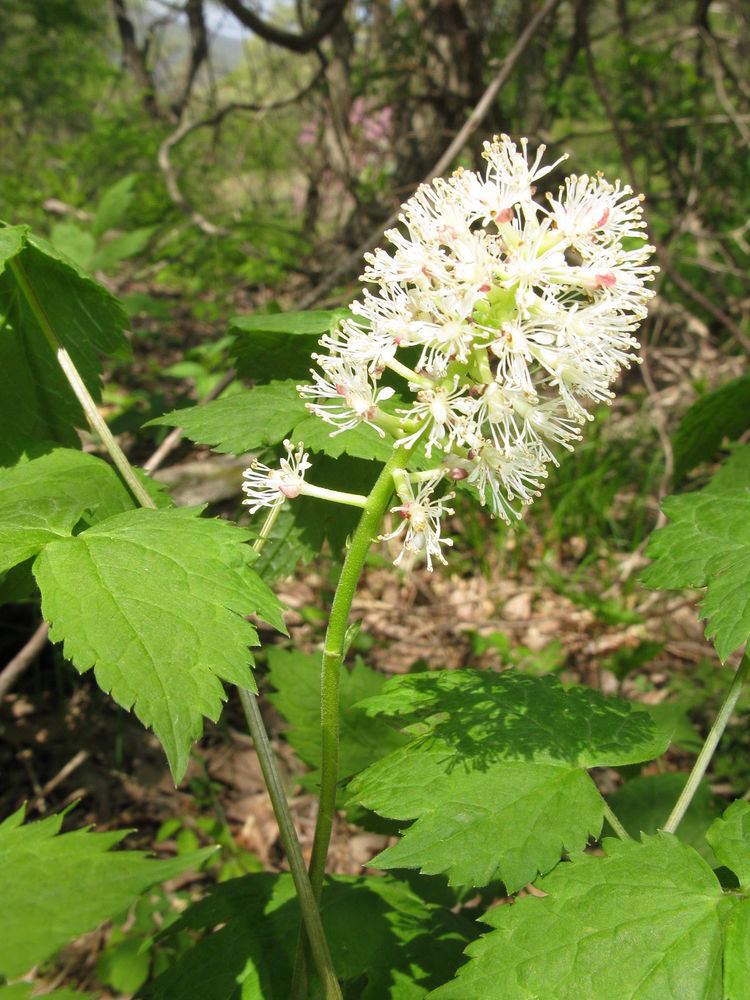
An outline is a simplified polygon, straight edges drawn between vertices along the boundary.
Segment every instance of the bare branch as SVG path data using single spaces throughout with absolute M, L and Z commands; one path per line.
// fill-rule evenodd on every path
M 122 49 L 124 63 L 129 69 L 142 93 L 142 102 L 145 109 L 150 116 L 157 119 L 161 117 L 161 113 L 157 103 L 154 81 L 147 63 L 147 45 L 144 49 L 138 45 L 135 28 L 128 12 L 125 0 L 112 0 L 115 18 Z
M 301 34 L 296 34 L 269 24 L 245 6 L 242 0 L 221 0 L 224 6 L 244 25 L 266 41 L 299 53 L 306 53 L 314 50 L 319 43 L 333 30 L 343 14 L 347 0 L 324 0 L 317 22 L 309 29 Z
M 238 112 L 248 112 L 262 115 L 292 105 L 305 97 L 317 83 L 323 71 L 319 70 L 308 84 L 294 95 L 266 105 L 252 102 L 233 102 L 221 107 L 208 117 L 193 121 L 185 121 L 161 143 L 157 158 L 159 166 L 164 176 L 169 195 L 174 204 L 184 211 L 201 231 L 210 236 L 227 236 L 228 230 L 209 221 L 204 215 L 193 208 L 179 186 L 177 172 L 171 159 L 171 151 L 190 134 L 198 129 L 217 126 L 229 115 Z
M 504 60 L 501 68 L 484 92 L 464 124 L 437 162 L 424 178 L 424 184 L 444 173 L 485 118 L 499 92 L 509 78 L 520 58 L 549 15 L 559 6 L 562 0 L 548 0 L 531 19 Z M 317 302 L 338 282 L 349 275 L 352 269 L 357 266 L 364 254 L 370 250 L 380 241 L 383 232 L 397 221 L 400 208 L 369 234 L 366 240 L 321 282 L 299 302 L 299 309 L 305 309 Z
M 172 109 L 179 121 L 188 103 L 196 77 L 202 65 L 208 56 L 208 35 L 204 15 L 203 0 L 186 0 L 185 11 L 187 15 L 191 41 L 190 57 L 185 80 L 179 96 L 173 103 Z
M 47 640 L 49 628 L 47 622 L 42 622 L 24 646 L 8 663 L 0 673 L 0 700 L 9 692 L 17 680 L 34 661 L 45 645 Z

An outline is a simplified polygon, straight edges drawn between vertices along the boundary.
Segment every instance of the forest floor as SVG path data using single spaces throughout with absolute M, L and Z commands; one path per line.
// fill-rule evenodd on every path
M 697 595 L 648 592 L 634 581 L 646 560 L 642 552 L 601 551 L 580 567 L 591 541 L 575 535 L 551 548 L 532 520 L 523 542 L 523 558 L 512 558 L 513 539 L 479 553 L 459 544 L 460 573 L 449 566 L 432 574 L 419 567 L 405 574 L 377 564 L 367 568 L 352 611 L 371 641 L 367 664 L 387 674 L 407 672 L 417 661 L 422 668 L 457 668 L 469 665 L 499 670 L 510 663 L 535 672 L 555 670 L 564 682 L 579 682 L 655 706 L 669 698 L 677 675 L 720 668 L 696 615 Z M 102 694 L 91 678 L 80 679 L 49 646 L 2 704 L 0 812 L 5 816 L 25 802 L 30 820 L 75 804 L 73 824 L 133 829 L 127 844 L 169 855 L 178 848 L 172 835 L 154 843 L 162 825 L 176 818 L 200 840 L 206 840 L 196 824 L 202 813 L 213 813 L 230 832 L 237 846 L 252 854 L 266 870 L 283 870 L 285 864 L 271 807 L 239 706 L 232 695 L 221 724 L 208 726 L 185 779 L 176 789 L 156 739 Z M 664 414 L 681 414 L 694 396 L 694 385 L 703 378 L 710 385 L 732 375 L 734 361 L 714 351 L 701 329 L 683 330 L 678 346 L 667 339 L 649 358 L 650 392 L 651 420 L 669 430 Z M 288 610 L 286 618 L 292 644 L 309 653 L 321 649 L 321 621 L 307 612 L 330 601 L 331 589 L 327 558 L 276 587 Z M 180 500 L 222 502 L 235 479 L 235 464 L 223 457 L 191 453 L 184 447 L 163 474 L 186 493 Z M 297 783 L 303 768 L 283 738 L 283 721 L 265 701 L 263 710 L 289 791 L 291 808 L 305 853 L 310 852 L 317 800 Z M 387 844 L 387 837 L 352 827 L 340 813 L 333 835 L 330 867 L 333 872 L 357 873 Z M 106 929 L 85 936 L 64 953 L 55 981 L 93 989 L 96 961 L 106 941 Z M 655 644 L 648 661 L 628 671 L 618 669 L 647 644 Z M 690 757 L 673 749 L 665 760 L 666 769 L 686 770 Z M 595 775 L 605 793 L 614 790 L 615 773 L 603 769 Z M 205 873 L 176 881 L 171 888 L 183 890 L 211 877 Z M 14 624 L 20 636 L 35 626 L 24 610 Z M 214 333 L 208 324 L 190 332 L 195 339 Z M 560 587 L 559 579 L 575 579 L 575 588 Z M 280 639 L 269 631 L 260 634 L 264 642 Z

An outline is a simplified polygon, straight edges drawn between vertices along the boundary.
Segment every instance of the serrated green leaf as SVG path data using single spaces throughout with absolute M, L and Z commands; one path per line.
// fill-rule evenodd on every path
M 311 366 L 311 355 L 315 350 L 320 336 L 332 330 L 348 312 L 344 310 L 321 311 L 315 310 L 309 312 L 266 314 L 233 317 L 230 330 L 235 335 L 230 350 L 235 360 L 238 372 L 243 377 L 252 379 L 257 383 L 264 383 L 276 379 L 308 380 Z
M 274 647 L 268 649 L 269 679 L 277 691 L 268 698 L 290 725 L 285 736 L 298 755 L 314 772 L 306 778 L 308 787 L 317 787 L 319 782 L 320 750 L 320 657 Z M 363 699 L 378 693 L 385 682 L 385 676 L 369 668 L 357 657 L 351 670 L 342 669 L 340 680 L 339 774 L 342 780 L 346 780 L 389 752 L 402 745 L 407 739 L 380 719 L 369 717 L 355 705 Z
M 737 876 L 742 890 L 747 891 L 750 887 L 750 803 L 739 799 L 727 808 L 722 818 L 716 819 L 705 836 L 720 862 L 732 870 Z
M 157 511 L 141 509 L 115 516 L 75 536 L 48 544 L 34 563 L 34 574 L 42 594 L 42 614 L 49 623 L 52 641 L 64 641 L 64 653 L 81 673 L 93 667 L 98 684 L 127 710 L 131 709 L 160 738 L 177 781 L 185 774 L 191 742 L 201 736 L 203 716 L 217 720 L 225 695 L 221 680 L 254 689 L 248 647 L 258 643 L 256 630 L 243 616 L 255 613 L 283 631 L 279 602 L 250 566 L 254 554 L 246 544 L 250 534 L 224 521 L 199 518 L 190 510 Z
M 436 1000 L 584 1000 L 722 1000 L 722 959 L 725 925 L 738 900 L 724 896 L 713 872 L 698 854 L 669 834 L 660 834 L 641 843 L 607 840 L 605 858 L 580 855 L 539 882 L 539 888 L 549 895 L 542 899 L 528 896 L 511 905 L 493 907 L 482 919 L 495 929 L 466 949 L 472 960 L 460 970 L 457 979 L 429 995 Z
M 360 704 L 366 711 L 413 723 L 411 742 L 355 777 L 350 789 L 353 800 L 390 819 L 414 821 L 399 842 L 374 859 L 373 865 L 386 868 L 417 867 L 425 874 L 447 874 L 451 884 L 480 886 L 500 878 L 512 892 L 557 864 L 562 854 L 580 851 L 602 828 L 603 802 L 586 769 L 594 766 L 633 763 L 659 756 L 669 745 L 669 734 L 659 730 L 649 714 L 620 699 L 608 699 L 587 688 L 565 690 L 555 677 L 534 678 L 512 670 L 501 674 L 460 669 L 392 678 L 381 694 Z
M 337 876 L 326 881 L 321 902 L 321 917 L 330 944 L 334 966 L 343 983 L 357 984 L 355 995 L 362 1000 L 421 1000 L 427 990 L 452 975 L 460 959 L 460 949 L 473 934 L 469 922 L 422 901 L 403 884 L 392 879 Z M 142 992 L 152 1000 L 287 1000 L 299 918 L 291 876 L 264 873 L 231 880 L 216 886 L 206 898 L 188 909 L 168 931 L 217 929 L 180 958 L 170 969 Z M 319 990 L 314 987 L 310 997 L 319 998 Z
M 150 421 L 149 425 L 181 426 L 187 438 L 197 443 L 205 444 L 222 453 L 241 454 L 279 443 L 289 435 L 295 424 L 305 417 L 307 412 L 293 382 L 273 382 L 215 400 L 206 404 L 174 411 Z
M 750 488 L 750 445 L 735 447 L 731 454 L 721 465 L 704 488 L 703 493 L 719 493 L 727 489 Z
M 614 813 L 634 839 L 640 839 L 641 833 L 654 834 L 662 827 L 684 787 L 688 776 L 683 773 L 666 772 L 658 774 L 636 777 L 626 782 L 608 799 Z M 682 842 L 690 845 L 712 866 L 716 864 L 716 859 L 706 840 L 706 832 L 713 821 L 720 814 L 720 810 L 712 794 L 708 783 L 704 781 L 700 785 L 679 827 L 678 836 Z
M 0 897 L 4 901 L 0 913 L 0 974 L 10 978 L 20 975 L 50 956 L 70 940 L 126 909 L 143 891 L 192 867 L 197 867 L 212 853 L 213 848 L 166 861 L 151 860 L 141 851 L 110 851 L 129 831 L 92 833 L 85 829 L 59 834 L 64 814 L 53 815 L 37 822 L 21 825 L 22 814 L 16 813 L 0 826 Z
M 4 572 L 39 552 L 49 541 L 69 536 L 82 519 L 92 523 L 133 508 L 134 501 L 113 468 L 101 459 L 72 449 L 55 448 L 47 453 L 23 462 L 10 469 L 0 469 L 0 572 Z
M 389 438 L 383 438 L 372 428 L 362 423 L 345 432 L 332 436 L 333 427 L 314 416 L 307 416 L 294 427 L 292 438 L 293 442 L 303 442 L 306 448 L 314 452 L 321 452 L 332 458 L 337 458 L 344 455 L 366 460 L 373 460 L 385 463 L 390 459 L 393 451 L 393 441 Z
M 750 901 L 746 899 L 733 909 L 728 920 L 725 933 L 724 976 L 724 990 L 721 1000 L 740 1000 L 746 995 L 750 981 Z
M 725 438 L 736 439 L 750 426 L 750 372 L 738 378 L 731 380 L 718 388 L 701 396 L 687 411 L 683 417 L 673 440 L 674 462 L 674 478 L 677 483 L 701 462 L 713 460 Z
M 82 410 L 10 269 L 6 267 L 0 275 L 0 462 L 11 465 L 21 453 L 26 441 L 49 441 L 74 447 L 80 444 L 74 428 L 86 426 Z M 6 245 L 6 259 L 13 257 L 23 269 L 26 278 L 50 321 L 58 339 L 68 351 L 93 397 L 99 400 L 101 368 L 99 354 L 126 357 L 130 349 L 124 333 L 128 320 L 120 304 L 110 293 L 47 243 L 27 233 L 20 247 L 19 240 L 23 233 L 20 227 L 15 230 L 1 229 Z
M 653 533 L 645 553 L 653 560 L 640 577 L 645 586 L 662 589 L 706 588 L 706 595 L 700 606 L 701 616 L 707 619 L 706 637 L 712 640 L 722 661 L 732 652 L 746 642 L 750 633 L 750 490 L 745 486 L 734 487 L 728 485 L 668 498 L 663 502 L 663 509 L 671 523 Z

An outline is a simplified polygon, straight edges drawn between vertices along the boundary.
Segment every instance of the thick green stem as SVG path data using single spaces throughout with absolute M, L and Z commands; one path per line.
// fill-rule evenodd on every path
M 318 813 L 309 871 L 315 899 L 320 898 L 334 816 L 338 775 L 339 729 L 339 688 L 349 616 L 353 599 L 370 545 L 376 537 L 394 489 L 393 474 L 408 458 L 414 448 L 414 444 L 396 448 L 374 485 L 355 531 L 340 574 L 332 605 L 325 638 L 321 677 L 321 782 Z M 292 1000 L 301 1000 L 306 994 L 307 984 L 305 935 L 300 934 L 290 996 Z
M 339 711 L 339 683 L 346 634 L 352 602 L 370 545 L 376 537 L 393 491 L 393 473 L 408 457 L 412 449 L 407 447 L 398 447 L 382 470 L 369 496 L 358 525 L 353 535 L 340 575 L 332 605 L 325 638 L 321 677 L 321 785 L 317 820 L 310 865 L 310 876 L 316 899 L 320 895 L 334 816 L 338 773 Z
M 8 264 L 27 303 L 83 410 L 91 429 L 101 440 L 125 482 L 140 506 L 154 509 L 156 505 L 139 479 L 97 408 L 96 404 L 68 352 L 59 340 L 40 301 L 28 279 L 20 260 L 16 258 L 10 260 Z
M 341 1000 L 342 995 L 335 972 L 322 924 L 316 900 L 314 896 L 273 752 L 260 712 L 256 696 L 240 687 L 239 695 L 272 804 L 279 829 L 281 842 L 289 863 L 297 894 L 307 939 L 323 987 L 326 1000 Z
M 735 675 L 726 698 L 698 756 L 687 782 L 670 815 L 662 829 L 667 832 L 674 833 L 679 825 L 700 785 L 702 779 L 733 712 L 750 670 L 750 650 L 746 649 L 744 655 Z

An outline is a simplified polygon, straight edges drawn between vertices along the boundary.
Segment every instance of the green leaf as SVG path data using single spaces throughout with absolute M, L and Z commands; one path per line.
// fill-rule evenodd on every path
M 340 876 L 326 880 L 321 903 L 321 914 L 337 974 L 359 1000 L 422 1000 L 427 990 L 451 976 L 460 961 L 460 950 L 472 934 L 470 923 L 420 899 L 403 884 L 391 879 Z M 206 898 L 189 908 L 168 932 L 218 929 L 204 938 L 143 992 L 145 999 L 160 1000 L 288 1000 L 292 964 L 296 943 L 299 912 L 290 875 L 264 873 L 231 880 L 216 886 Z M 317 988 L 311 996 L 320 997 Z
M 285 736 L 300 758 L 313 769 L 313 774 L 307 776 L 307 787 L 317 787 L 319 783 L 320 749 L 320 657 L 275 647 L 268 649 L 269 679 L 277 691 L 268 698 L 290 725 Z M 369 717 L 355 705 L 363 699 L 379 693 L 386 680 L 385 676 L 367 667 L 358 657 L 351 670 L 342 669 L 340 681 L 340 722 L 339 773 L 342 780 L 348 779 L 387 753 L 403 744 L 406 738 L 380 719 Z
M 738 1000 L 746 994 L 750 977 L 750 901 L 746 899 L 734 908 L 730 915 L 725 934 L 726 941 L 724 959 L 724 992 L 721 1000 Z
M 312 363 L 310 355 L 315 351 L 320 337 L 335 328 L 343 317 L 349 314 L 347 310 L 313 311 L 308 312 L 264 314 L 234 317 L 231 322 L 231 331 L 234 335 L 231 351 L 239 374 L 258 383 L 279 379 L 308 380 Z
M 737 900 L 724 896 L 713 872 L 698 854 L 669 834 L 659 834 L 641 843 L 606 840 L 607 857 L 578 856 L 539 882 L 539 889 L 549 894 L 545 899 L 528 896 L 510 905 L 493 907 L 482 919 L 495 929 L 466 949 L 472 960 L 460 970 L 457 979 L 429 995 L 436 1000 L 547 1000 L 722 1000 L 722 957 L 725 927 Z
M 29 226 L 0 226 L 0 274 L 4 272 L 7 261 L 15 257 L 24 247 L 29 231 Z
M 72 260 L 81 268 L 88 269 L 90 261 L 95 251 L 95 240 L 91 234 L 74 223 L 66 222 L 60 222 L 53 227 L 50 238 L 52 245 L 63 254 Z
M 720 862 L 735 873 L 743 891 L 750 889 L 750 803 L 739 799 L 727 808 L 722 818 L 716 819 L 705 836 Z
M 348 431 L 332 436 L 333 427 L 313 415 L 307 417 L 295 426 L 292 438 L 294 442 L 303 442 L 306 448 L 315 452 L 321 452 L 332 458 L 339 458 L 342 454 L 366 460 L 374 460 L 385 463 L 389 460 L 393 451 L 393 444 L 391 438 L 383 438 L 372 428 L 362 423 Z
M 0 469 L 0 572 L 4 572 L 39 552 L 45 544 L 58 538 L 70 536 L 82 518 L 91 523 L 133 508 L 134 501 L 113 468 L 101 459 L 75 450 L 57 448 L 43 455 L 20 463 L 11 469 Z
M 733 486 L 722 478 L 722 483 L 698 492 L 666 498 L 662 506 L 671 523 L 653 533 L 645 553 L 653 560 L 640 577 L 647 586 L 661 589 L 706 588 L 706 595 L 700 606 L 701 616 L 707 619 L 706 637 L 713 640 L 721 661 L 746 642 L 750 633 L 750 489 L 745 485 Z
M 106 189 L 99 201 L 93 225 L 93 235 L 99 237 L 122 222 L 134 196 L 133 188 L 136 178 L 135 174 L 129 174 Z
M 126 937 L 125 939 L 114 944 L 110 941 L 97 963 L 97 974 L 100 980 L 118 993 L 133 994 L 146 982 L 149 974 L 151 962 L 150 950 L 139 937 Z
M 51 441 L 73 447 L 80 445 L 74 428 L 87 426 L 82 410 L 10 269 L 6 267 L 0 274 L 0 464 L 12 464 L 23 451 L 24 443 L 30 441 Z M 130 351 L 124 332 L 128 322 L 122 307 L 110 293 L 47 243 L 19 229 L 11 231 L 1 230 L 7 258 L 17 260 L 62 345 L 66 348 L 93 397 L 100 398 L 100 353 L 110 356 L 126 357 Z
M 148 244 L 154 232 L 156 227 L 151 226 L 138 228 L 118 235 L 104 243 L 92 257 L 89 264 L 90 270 L 113 271 L 121 261 L 128 259 L 141 253 Z
M 23 809 L 0 824 L 0 897 L 4 901 L 0 913 L 0 974 L 9 977 L 18 976 L 49 957 L 70 940 L 123 911 L 145 890 L 190 868 L 196 868 L 212 853 L 213 848 L 166 861 L 151 860 L 141 851 L 110 851 L 129 831 L 92 833 L 85 829 L 59 834 L 64 814 L 53 815 L 40 821 L 23 825 Z
M 182 777 L 187 766 L 191 742 L 202 734 L 202 716 L 217 720 L 225 696 L 221 680 L 254 689 L 248 646 L 258 644 L 257 631 L 243 616 L 256 613 L 277 628 L 284 630 L 278 601 L 249 565 L 254 555 L 246 543 L 250 534 L 224 521 L 199 518 L 190 510 L 157 511 L 141 509 L 114 516 L 75 537 L 49 543 L 35 562 L 34 573 L 42 594 L 42 614 L 51 625 L 51 640 L 64 642 L 64 653 L 81 673 L 93 667 L 98 684 L 126 709 L 132 708 L 143 724 L 152 728 L 164 747 L 176 781 Z
M 724 439 L 736 440 L 750 425 L 750 371 L 744 375 L 728 382 L 716 389 L 701 396 L 685 413 L 673 439 L 674 463 L 674 479 L 678 483 L 696 466 L 715 457 Z
M 626 782 L 608 800 L 615 814 L 631 836 L 638 839 L 641 833 L 654 834 L 662 827 L 685 785 L 688 774 L 667 772 L 653 775 L 636 777 Z M 679 827 L 678 836 L 681 841 L 690 845 L 712 865 L 717 862 L 706 840 L 706 831 L 721 812 L 707 783 L 702 781 Z
M 289 435 L 295 424 L 306 416 L 307 412 L 293 382 L 273 382 L 215 400 L 206 404 L 178 410 L 152 420 L 148 425 L 180 426 L 191 441 L 207 445 L 222 453 L 241 454 L 279 443 Z
M 398 842 L 373 860 L 375 866 L 387 868 L 416 867 L 426 874 L 447 874 L 451 884 L 481 886 L 499 878 L 513 892 L 558 863 L 562 854 L 580 851 L 602 828 L 603 802 L 586 768 L 639 762 L 659 756 L 669 744 L 669 734 L 659 730 L 649 714 L 620 699 L 608 699 L 587 688 L 564 689 L 555 677 L 534 678 L 515 671 L 496 673 L 460 669 L 392 678 L 380 694 L 362 703 L 368 714 L 380 714 L 412 723 L 410 742 L 361 773 L 350 786 L 354 800 L 390 819 L 414 821 Z

